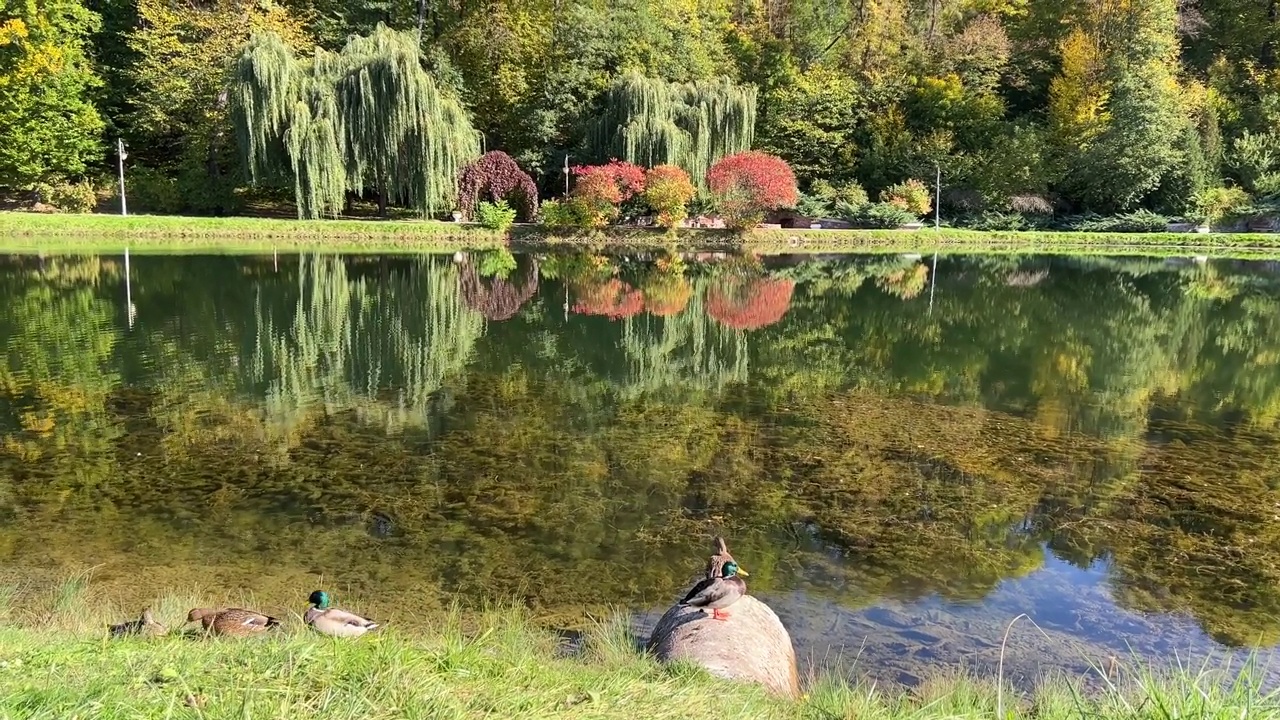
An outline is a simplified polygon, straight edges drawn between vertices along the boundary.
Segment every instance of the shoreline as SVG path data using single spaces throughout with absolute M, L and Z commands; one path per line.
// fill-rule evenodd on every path
M 306 221 L 251 217 L 216 218 L 175 216 L 55 215 L 0 211 L 0 252 L 15 254 L 83 252 L 124 252 L 152 254 L 200 252 L 230 254 L 285 252 L 400 253 L 476 250 L 508 245 L 517 252 L 577 248 L 619 253 L 676 248 L 685 251 L 747 251 L 765 255 L 834 253 L 1052 254 L 1260 259 L 1280 259 L 1280 234 L 1250 233 L 1191 234 L 1187 233 L 1129 234 L 1078 233 L 1043 231 L 989 232 L 955 229 L 869 230 L 758 229 L 745 234 L 713 229 L 685 229 L 674 235 L 655 229 L 619 226 L 591 232 L 552 233 L 537 225 L 514 225 L 509 234 L 488 230 L 476 224 L 417 220 L 340 220 Z
M 1003 678 L 977 676 L 942 667 L 914 687 L 879 687 L 828 672 L 807 677 L 798 702 L 770 696 L 761 688 L 717 679 L 691 664 L 661 665 L 638 649 L 639 641 L 618 616 L 595 620 L 568 653 L 563 636 L 534 622 L 526 609 L 508 606 L 468 614 L 456 608 L 437 613 L 421 630 L 409 630 L 392 623 L 358 640 L 335 640 L 314 634 L 303 623 L 298 609 L 257 608 L 278 614 L 284 626 L 259 639 L 208 639 L 181 629 L 188 609 L 231 601 L 255 608 L 254 600 L 169 594 L 150 605 L 169 632 L 163 637 L 107 639 L 106 625 L 136 617 L 138 609 L 124 610 L 90 591 L 90 583 L 78 578 L 29 603 L 15 603 L 13 593 L 0 593 L 0 717 L 163 718 L 185 705 L 193 717 L 387 718 L 396 717 L 589 717 L 604 720 L 628 720 L 640 713 L 653 720 L 761 718 L 860 718 L 930 720 L 1001 717 L 1052 720 L 1188 717 L 1241 717 L 1242 710 L 1269 716 L 1280 711 L 1280 695 L 1253 684 L 1257 672 L 1247 667 L 1215 670 L 1186 663 L 1153 669 L 1123 658 L 1078 677 L 1045 675 L 1028 691 L 1018 691 Z

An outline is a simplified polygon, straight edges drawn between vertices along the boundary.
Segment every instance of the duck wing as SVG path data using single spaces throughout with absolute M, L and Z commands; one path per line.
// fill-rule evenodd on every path
M 356 614 L 333 608 L 331 608 L 323 612 L 323 617 L 336 623 L 369 629 L 374 629 L 380 624 Z
M 705 579 L 695 585 L 680 603 L 682 605 L 697 607 L 706 607 L 729 598 L 734 592 L 734 588 L 722 578 Z

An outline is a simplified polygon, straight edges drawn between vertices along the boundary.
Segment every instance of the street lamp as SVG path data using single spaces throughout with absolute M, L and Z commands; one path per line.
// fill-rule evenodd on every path
M 569 193 L 569 180 L 570 176 L 569 157 L 570 157 L 567 153 L 564 159 L 563 171 L 565 179 L 565 196 L 567 197 Z

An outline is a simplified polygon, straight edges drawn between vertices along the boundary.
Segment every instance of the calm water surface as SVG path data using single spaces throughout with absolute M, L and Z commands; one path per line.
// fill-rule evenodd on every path
M 957 257 L 931 258 L 609 258 L 584 254 L 517 258 L 494 252 L 462 256 L 132 256 L 110 256 L 4 257 L 0 271 L 0 574 L 26 587 L 92 569 L 92 588 L 107 598 L 142 604 L 163 589 L 189 589 L 300 610 L 308 590 L 321 585 L 391 620 L 410 624 L 455 601 L 469 607 L 515 598 L 559 628 L 623 607 L 641 630 L 681 594 L 701 567 L 714 533 L 726 534 L 756 593 L 779 611 L 806 662 L 909 683 L 932 667 L 994 668 L 1007 623 L 1026 613 L 1010 634 L 1005 667 L 1022 676 L 1136 654 L 1150 658 L 1239 656 L 1280 643 L 1280 270 L 1274 264 L 1185 260 Z

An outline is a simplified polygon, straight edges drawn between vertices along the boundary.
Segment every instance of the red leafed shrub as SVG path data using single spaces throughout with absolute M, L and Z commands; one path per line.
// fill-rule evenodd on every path
M 602 176 L 607 178 L 617 189 L 618 200 L 614 203 L 621 203 L 629 200 L 633 197 L 644 192 L 645 188 L 645 170 L 641 167 L 628 162 L 620 161 L 613 159 L 607 165 L 584 166 L 577 166 L 573 168 L 573 173 L 579 177 L 579 183 L 591 176 Z
M 728 327 L 744 330 L 755 330 L 777 323 L 788 311 L 794 288 L 794 281 L 783 279 L 729 277 L 713 286 L 708 294 L 707 311 L 711 317 Z
M 467 219 L 473 219 L 477 204 L 482 200 L 493 201 L 506 200 L 511 207 L 517 210 L 517 218 L 523 222 L 532 221 L 536 213 L 538 198 L 536 185 L 530 176 L 522 170 L 510 156 L 501 151 L 490 151 L 465 167 L 460 174 L 458 188 L 458 201 L 459 209 Z
M 601 173 L 593 173 L 583 176 L 573 190 L 573 197 L 567 203 L 582 205 L 585 224 L 595 227 L 603 227 L 618 217 L 621 193 L 618 187 L 610 177 Z
M 640 290 L 633 289 L 631 285 L 617 278 L 611 278 L 605 281 L 583 284 L 576 289 L 577 296 L 573 311 L 578 314 L 595 315 L 603 315 L 615 320 L 633 316 L 641 312 L 644 306 L 644 297 Z
M 798 198 L 795 176 L 788 164 L 779 157 L 755 151 L 747 151 L 722 158 L 711 167 L 707 175 L 708 186 L 727 225 L 739 229 L 751 227 L 760 222 L 768 211 L 794 206 Z

